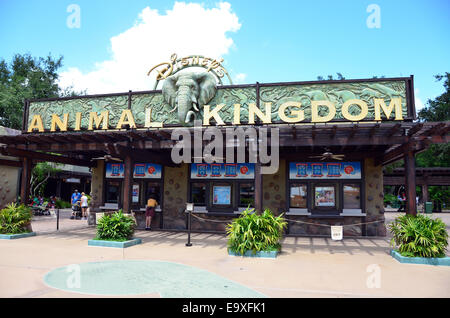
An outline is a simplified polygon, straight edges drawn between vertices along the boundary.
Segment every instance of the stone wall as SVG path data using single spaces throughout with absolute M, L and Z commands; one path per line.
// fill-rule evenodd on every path
M 278 172 L 272 175 L 262 175 L 263 183 L 262 189 L 263 195 L 263 209 L 269 208 L 275 216 L 287 211 L 286 210 L 286 161 L 281 159 L 280 160 Z
M 183 164 L 179 167 L 164 167 L 164 190 L 163 213 L 163 218 L 164 228 L 169 229 L 186 229 L 186 217 L 184 212 L 186 207 L 187 198 L 188 174 L 189 169 L 187 164 Z
M 8 204 L 16 200 L 18 193 L 18 185 L 20 172 L 20 168 L 16 167 L 4 166 L 0 166 L 0 209 L 4 208 Z
M 103 205 L 103 199 L 104 193 L 103 189 L 104 183 L 105 164 L 103 160 L 97 160 L 97 166 L 91 169 L 92 173 L 91 194 L 90 192 L 91 197 L 91 201 L 90 206 L 93 210 L 98 208 Z
M 382 220 L 383 222 L 379 223 L 369 224 L 366 226 L 367 236 L 386 236 L 386 227 L 384 223 L 384 204 L 383 201 L 384 196 L 383 177 L 382 165 L 374 166 L 374 158 L 366 158 L 364 162 L 365 180 L 365 198 L 366 222 L 370 222 Z

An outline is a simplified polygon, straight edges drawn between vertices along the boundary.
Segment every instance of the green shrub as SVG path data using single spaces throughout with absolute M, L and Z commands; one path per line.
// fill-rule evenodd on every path
M 71 203 L 66 201 L 60 200 L 56 200 L 55 204 L 56 208 L 61 209 L 67 208 L 71 208 Z
M 252 213 L 254 209 L 247 208 L 240 217 L 233 220 L 232 223 L 227 225 L 228 245 L 229 249 L 234 252 L 242 255 L 247 251 L 251 250 L 254 254 L 258 251 L 281 251 L 281 246 L 279 242 L 282 237 L 283 229 L 286 227 L 287 223 L 281 215 L 276 218 L 268 208 L 262 214 Z
M 99 240 L 103 240 L 124 241 L 131 239 L 134 233 L 134 227 L 135 223 L 132 217 L 123 214 L 122 210 L 120 210 L 112 214 L 106 214 L 98 220 L 97 225 L 97 234 L 95 239 Z
M 384 204 L 385 206 L 390 205 L 398 205 L 400 202 L 396 196 L 392 194 L 388 193 L 384 194 Z
M 408 257 L 444 257 L 448 244 L 448 235 L 445 224 L 440 218 L 432 219 L 419 213 L 417 216 L 407 215 L 401 216 L 395 219 L 389 226 L 390 231 L 393 235 L 391 242 L 392 247 L 397 246 L 401 255 Z
M 9 203 L 4 209 L 0 210 L 0 234 L 17 234 L 29 232 L 28 227 L 31 222 L 32 217 L 32 213 L 31 209 L 23 204 L 19 205 L 15 203 Z

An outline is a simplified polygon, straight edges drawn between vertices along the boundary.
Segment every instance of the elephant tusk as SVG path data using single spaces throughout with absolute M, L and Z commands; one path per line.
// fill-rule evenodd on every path
M 193 103 L 193 107 L 195 111 L 196 109 L 197 113 L 199 110 L 196 103 Z
M 169 113 L 173 113 L 177 108 L 177 104 L 170 112 L 169 110 Z
M 199 111 L 198 106 L 198 102 L 195 96 L 193 95 L 191 95 L 191 99 L 193 107 L 197 112 Z

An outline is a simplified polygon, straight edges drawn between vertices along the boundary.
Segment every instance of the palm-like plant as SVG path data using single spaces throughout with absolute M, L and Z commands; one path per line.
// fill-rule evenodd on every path
M 398 246 L 398 250 L 401 255 L 409 257 L 444 257 L 448 244 L 448 235 L 445 224 L 440 218 L 432 219 L 426 216 L 420 214 L 416 216 L 408 215 L 401 216 L 395 219 L 388 227 L 393 235 L 391 242 L 392 247 Z
M 278 251 L 282 248 L 279 242 L 282 237 L 283 230 L 287 224 L 282 215 L 275 217 L 269 209 L 267 209 L 261 214 L 253 213 L 254 209 L 247 208 L 239 218 L 234 219 L 232 223 L 227 225 L 228 246 L 231 251 L 238 253 L 242 255 L 247 251 L 251 250 L 254 254 L 258 251 Z
M 122 209 L 110 215 L 105 214 L 98 222 L 97 227 L 97 234 L 96 239 L 101 240 L 106 240 L 123 241 L 131 239 L 134 233 L 134 229 L 135 221 L 129 216 L 123 214 Z
M 21 233 L 28 232 L 27 228 L 31 221 L 32 217 L 32 213 L 30 208 L 24 205 L 19 205 L 13 202 L 7 205 L 4 209 L 0 210 L 0 234 L 17 234 Z

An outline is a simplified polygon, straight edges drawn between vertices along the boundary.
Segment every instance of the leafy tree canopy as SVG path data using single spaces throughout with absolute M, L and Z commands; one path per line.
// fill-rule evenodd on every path
M 49 98 L 76 95 L 79 94 L 72 91 L 71 88 L 62 90 L 58 85 L 58 71 L 62 65 L 63 57 L 55 58 L 50 56 L 37 58 L 27 54 L 24 55 L 16 54 L 8 64 L 4 59 L 0 59 L 0 125 L 11 128 L 18 129 L 22 129 L 22 119 L 24 103 L 25 99 L 30 99 Z
M 432 100 L 428 100 L 426 107 L 419 111 L 418 116 L 420 121 L 446 121 L 450 120 L 450 73 L 447 71 L 445 75 L 436 75 L 435 78 L 439 81 L 444 80 L 444 86 L 445 90 L 444 93 Z M 450 143 L 445 144 L 433 144 L 425 151 L 417 155 L 416 156 L 416 165 L 419 167 L 450 167 Z

